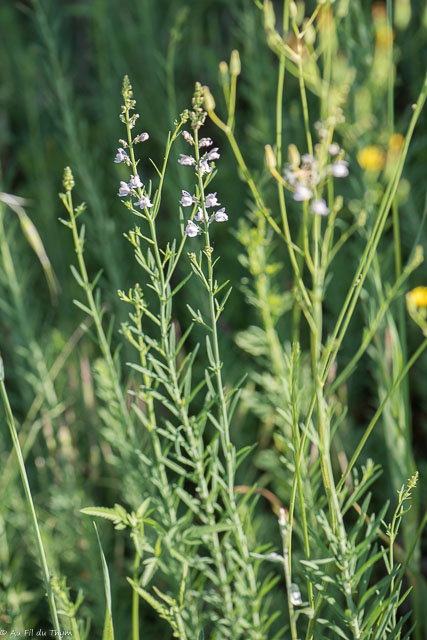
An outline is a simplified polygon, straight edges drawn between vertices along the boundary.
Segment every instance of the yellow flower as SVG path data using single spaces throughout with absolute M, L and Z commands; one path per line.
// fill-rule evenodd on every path
M 375 145 L 371 145 L 363 148 L 359 151 L 357 155 L 357 159 L 359 164 L 364 170 L 369 171 L 380 171 L 384 167 L 385 161 L 385 157 L 383 152 L 381 148 Z
M 404 143 L 405 138 L 402 134 L 396 133 L 391 136 L 388 143 L 388 149 L 390 153 L 395 153 L 399 152 L 402 147 Z
M 384 24 L 385 25 L 381 25 L 377 28 L 376 35 L 376 43 L 379 48 L 389 48 L 393 41 L 394 37 L 394 33 L 392 29 L 388 25 Z
M 418 286 L 406 294 L 408 304 L 419 307 L 427 307 L 427 286 Z

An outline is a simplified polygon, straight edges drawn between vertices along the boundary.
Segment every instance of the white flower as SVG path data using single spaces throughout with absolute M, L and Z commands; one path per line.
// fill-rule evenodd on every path
M 183 138 L 184 136 L 185 141 L 189 143 L 190 145 L 194 145 L 194 141 L 193 137 L 189 132 L 184 130 L 182 133 Z
M 286 165 L 284 172 L 284 176 L 286 180 L 291 186 L 295 186 L 297 184 L 298 180 L 298 176 L 296 170 L 292 168 L 288 165 Z
M 340 151 L 340 147 L 337 143 L 333 143 L 329 145 L 328 149 L 328 153 L 332 156 L 337 156 Z
M 311 212 L 314 214 L 323 216 L 328 214 L 329 213 L 329 209 L 324 199 L 316 199 L 311 202 Z
M 190 220 L 188 220 L 187 225 L 185 230 L 185 234 L 189 236 L 191 238 L 195 237 L 201 232 L 200 227 L 198 227 L 195 223 Z
M 212 139 L 208 137 L 206 137 L 199 140 L 199 148 L 212 146 L 213 142 Z
M 297 183 L 294 190 L 293 199 L 297 201 L 304 201 L 310 199 L 312 196 L 312 190 L 307 187 L 299 183 Z
M 130 194 L 131 190 L 131 189 L 126 182 L 122 181 L 120 181 L 120 188 L 118 194 L 118 196 L 123 197 L 125 197 Z
M 129 186 L 131 189 L 142 188 L 143 186 L 143 184 L 140 179 L 138 174 L 134 175 L 136 176 L 131 175 L 131 180 L 130 178 Z
M 149 139 L 149 134 L 146 132 L 144 132 L 140 134 L 134 139 L 134 143 L 144 142 Z
M 336 178 L 343 178 L 349 176 L 348 162 L 343 160 L 339 160 L 341 161 L 336 162 L 330 167 L 330 171 L 332 175 Z
M 213 216 L 215 221 L 218 222 L 224 222 L 228 220 L 228 216 L 225 211 L 225 208 L 223 207 L 215 212 L 214 216 Z
M 127 163 L 129 159 L 127 153 L 122 148 L 118 148 L 117 151 L 117 153 L 115 157 L 114 162 L 117 163 L 123 162 L 123 161 Z
M 199 164 L 199 166 L 200 174 L 203 175 L 212 171 L 212 167 L 209 165 L 207 160 L 201 160 Z
M 200 206 L 194 219 L 199 222 L 201 222 L 205 221 L 203 210 Z
M 315 159 L 313 155 L 306 153 L 308 154 L 304 154 L 301 158 L 302 163 L 303 161 L 303 164 L 313 164 Z
M 220 158 L 220 154 L 218 153 L 219 149 L 218 147 L 211 149 L 206 155 L 206 160 L 209 162 L 217 160 Z
M 149 197 L 145 195 L 143 195 L 138 201 L 134 203 L 134 206 L 138 206 L 141 208 L 152 207 L 153 205 L 150 201 Z
M 220 206 L 220 204 L 217 199 L 216 194 L 218 192 L 213 193 L 206 196 L 205 201 L 205 207 L 207 208 L 216 206 Z
M 194 197 L 190 195 L 190 193 L 184 190 L 182 190 L 182 197 L 180 201 L 180 204 L 184 207 L 192 206 L 195 201 Z
M 178 163 L 182 165 L 189 166 L 191 166 L 195 164 L 195 160 L 194 157 L 188 155 L 182 154 L 180 154 L 180 158 L 178 159 Z

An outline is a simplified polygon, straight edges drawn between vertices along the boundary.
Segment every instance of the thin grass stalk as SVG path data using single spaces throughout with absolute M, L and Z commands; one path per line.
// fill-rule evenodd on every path
M 413 259 L 405 268 L 403 272 L 393 285 L 391 289 L 387 292 L 386 297 L 382 300 L 375 319 L 370 323 L 369 328 L 364 334 L 362 342 L 354 355 L 342 371 L 328 388 L 327 393 L 328 395 L 332 393 L 349 378 L 357 363 L 365 352 L 382 321 L 386 313 L 400 291 L 403 285 L 409 276 L 420 264 L 421 256 L 415 255 Z M 407 358 L 402 358 L 404 362 Z
M 410 370 L 413 365 L 423 353 L 427 346 L 427 339 L 425 339 L 398 374 L 370 422 L 363 435 L 350 461 L 337 486 L 338 490 L 340 490 L 354 465 L 383 411 L 385 406 Z
M 132 640 L 142 640 L 140 635 L 139 614 L 139 607 L 140 597 L 136 590 L 132 588 Z M 141 558 L 138 552 L 135 553 L 133 568 L 133 580 L 136 584 L 138 582 L 139 574 L 139 570 Z
M 51 583 L 51 579 L 46 556 L 33 500 L 18 435 L 16 429 L 5 385 L 4 367 L 2 358 L 0 354 L 0 391 L 5 412 L 14 448 L 18 461 L 19 468 L 29 511 L 34 531 L 37 549 L 38 553 L 52 621 L 57 635 L 61 635 L 61 633 L 54 595 Z
M 381 238 L 390 208 L 396 193 L 401 174 L 415 126 L 424 105 L 427 95 L 427 73 L 413 114 L 411 119 L 396 169 L 383 197 L 375 224 L 364 251 L 348 294 L 340 313 L 328 346 L 325 350 L 323 358 L 323 366 L 322 381 L 325 382 L 346 333 L 366 277 Z

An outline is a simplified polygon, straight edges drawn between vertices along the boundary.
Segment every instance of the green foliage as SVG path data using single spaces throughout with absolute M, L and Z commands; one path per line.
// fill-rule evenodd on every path
M 10 432 L 0 434 L 2 508 L 0 512 L 0 629 L 60 628 L 78 638 L 284 638 L 422 639 L 427 628 L 422 567 L 425 500 L 414 485 L 423 480 L 422 415 L 427 410 L 422 384 L 426 347 L 423 287 L 404 295 L 412 283 L 421 285 L 425 218 L 425 123 L 421 118 L 427 87 L 417 65 L 427 29 L 422 3 L 376 3 L 371 11 L 361 2 L 246 2 L 149 0 L 143 3 L 102 1 L 73 3 L 33 0 L 29 5 L 1 6 L 0 60 L 6 81 L 0 93 L 1 132 L 0 213 L 0 296 L 4 374 L 2 397 Z M 66 214 L 57 206 L 58 167 L 66 165 L 60 199 Z M 117 123 L 118 90 L 123 77 L 123 104 Z M 99 519 L 103 538 L 93 532 L 92 518 Z M 112 163 L 119 136 L 121 162 Z M 16 491 L 20 473 L 25 492 Z

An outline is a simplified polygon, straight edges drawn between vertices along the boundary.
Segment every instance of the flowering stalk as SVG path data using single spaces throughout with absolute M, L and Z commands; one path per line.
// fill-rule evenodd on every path
M 222 309 L 216 300 L 218 286 L 214 279 L 214 264 L 212 260 L 213 249 L 211 245 L 208 222 L 208 214 L 206 208 L 205 186 L 200 168 L 200 160 L 198 136 L 198 129 L 194 131 L 196 167 L 198 167 L 197 174 L 201 208 L 202 208 L 205 230 L 205 245 L 204 254 L 207 260 L 208 272 L 205 282 L 207 286 L 209 301 L 210 323 L 213 351 L 211 358 L 211 367 L 216 380 L 216 387 L 219 399 L 221 434 L 222 447 L 227 470 L 227 486 L 230 514 L 236 527 L 236 541 L 243 555 L 253 602 L 252 611 L 254 630 L 254 638 L 260 638 L 256 630 L 260 628 L 260 618 L 257 605 L 257 582 L 250 558 L 246 539 L 235 498 L 234 485 L 235 451 L 230 438 L 230 429 L 227 405 L 221 371 L 222 365 L 220 354 L 217 324 Z
M 69 221 L 61 221 L 71 229 L 80 273 L 75 272 L 75 276 L 78 282 L 85 292 L 88 304 L 88 308 L 85 309 L 93 319 L 97 333 L 101 352 L 107 364 L 110 377 L 124 423 L 127 429 L 128 435 L 133 434 L 133 425 L 128 412 L 120 383 L 107 338 L 102 325 L 102 315 L 95 300 L 93 292 L 94 286 L 89 279 L 83 255 L 84 247 L 84 227 L 79 231 L 77 227 L 77 218 L 84 210 L 84 206 L 81 205 L 74 210 L 72 195 L 72 190 L 74 187 L 74 179 L 70 168 L 67 167 L 64 172 L 63 185 L 67 193 L 59 195 L 69 215 Z
M 161 335 L 161 344 L 170 380 L 172 397 L 174 404 L 178 411 L 193 454 L 198 488 L 207 514 L 207 522 L 212 528 L 213 553 L 224 597 L 226 615 L 234 627 L 234 618 L 232 596 L 226 566 L 218 534 L 215 530 L 216 521 L 214 508 L 208 485 L 204 468 L 204 453 L 202 440 L 196 438 L 187 400 L 184 396 L 180 385 L 175 352 L 171 345 L 169 338 L 172 322 L 170 307 L 171 292 L 170 281 L 180 258 L 186 239 L 192 236 L 191 231 L 192 227 L 189 222 L 176 253 L 172 256 L 167 273 L 158 245 L 155 220 L 160 205 L 161 191 L 165 175 L 167 162 L 172 144 L 177 139 L 182 125 L 188 118 L 186 111 L 168 142 L 163 166 L 161 171 L 159 188 L 154 199 L 153 213 L 147 210 L 145 215 L 149 226 L 150 246 L 153 250 L 157 270 L 152 279 L 153 287 L 158 295 L 159 305 L 158 323 Z M 152 385 L 152 378 L 143 372 L 144 384 L 147 391 L 145 395 L 148 408 L 148 423 L 153 438 L 157 460 L 161 460 L 161 447 L 155 432 L 156 420 L 153 401 L 153 396 L 150 392 Z M 147 371 L 146 348 L 143 341 L 142 312 L 137 307 L 136 322 L 142 370 Z M 129 111 L 125 110 L 125 118 L 127 126 L 130 164 L 135 175 L 136 173 L 136 163 L 132 143 Z M 129 236 L 141 264 L 145 260 L 133 236 Z M 188 192 L 183 192 L 182 205 L 187 206 L 193 204 L 193 199 Z M 184 165 L 192 166 L 191 157 L 181 154 L 179 162 Z M 206 209 L 206 201 L 203 191 L 202 203 L 205 220 L 208 216 Z M 197 138 L 196 156 L 197 163 L 201 163 Z M 166 475 L 162 480 L 162 484 L 169 485 Z M 210 201 L 214 204 L 215 198 L 211 195 Z M 217 155 L 211 151 L 211 158 Z M 139 196 L 144 195 L 140 191 Z
M 129 206 L 133 213 L 144 218 L 148 222 L 151 241 L 150 245 L 153 250 L 157 268 L 153 284 L 159 296 L 159 319 L 160 329 L 163 342 L 167 339 L 169 324 L 167 313 L 167 303 L 171 292 L 164 273 L 164 263 L 160 254 L 157 238 L 155 220 L 160 206 L 162 189 L 165 174 L 171 148 L 179 133 L 184 120 L 180 121 L 167 144 L 159 185 L 153 205 L 144 190 L 144 186 L 139 178 L 134 150 L 134 143 L 145 142 L 148 138 L 148 134 L 144 133 L 132 139 L 132 130 L 139 115 L 131 113 L 135 105 L 129 78 L 125 76 L 123 84 L 123 94 L 124 104 L 122 108 L 121 120 L 126 125 L 127 139 L 126 147 L 129 151 L 129 160 L 123 159 L 132 169 L 133 175 L 129 184 L 129 194 L 136 192 L 138 200 L 133 207 Z M 159 438 L 156 429 L 157 419 L 154 407 L 154 398 L 150 391 L 152 387 L 152 379 L 145 371 L 147 371 L 146 347 L 143 339 L 141 307 L 137 306 L 136 319 L 138 331 L 138 347 L 141 365 L 144 371 L 143 377 L 146 390 L 144 396 L 147 406 L 148 420 L 146 424 L 151 436 L 161 481 L 161 486 L 167 502 L 169 515 L 172 522 L 176 522 L 176 514 L 166 470 L 163 460 L 163 454 Z M 130 236 L 136 249 L 138 245 L 135 240 L 135 236 Z M 144 213 L 136 212 L 135 206 L 140 206 Z M 169 281 L 172 275 L 173 270 L 169 274 Z M 121 291 L 121 298 L 126 298 Z M 135 186 L 131 183 L 134 178 Z M 180 248 L 182 252 L 183 241 Z M 153 213 L 149 210 L 153 207 Z

